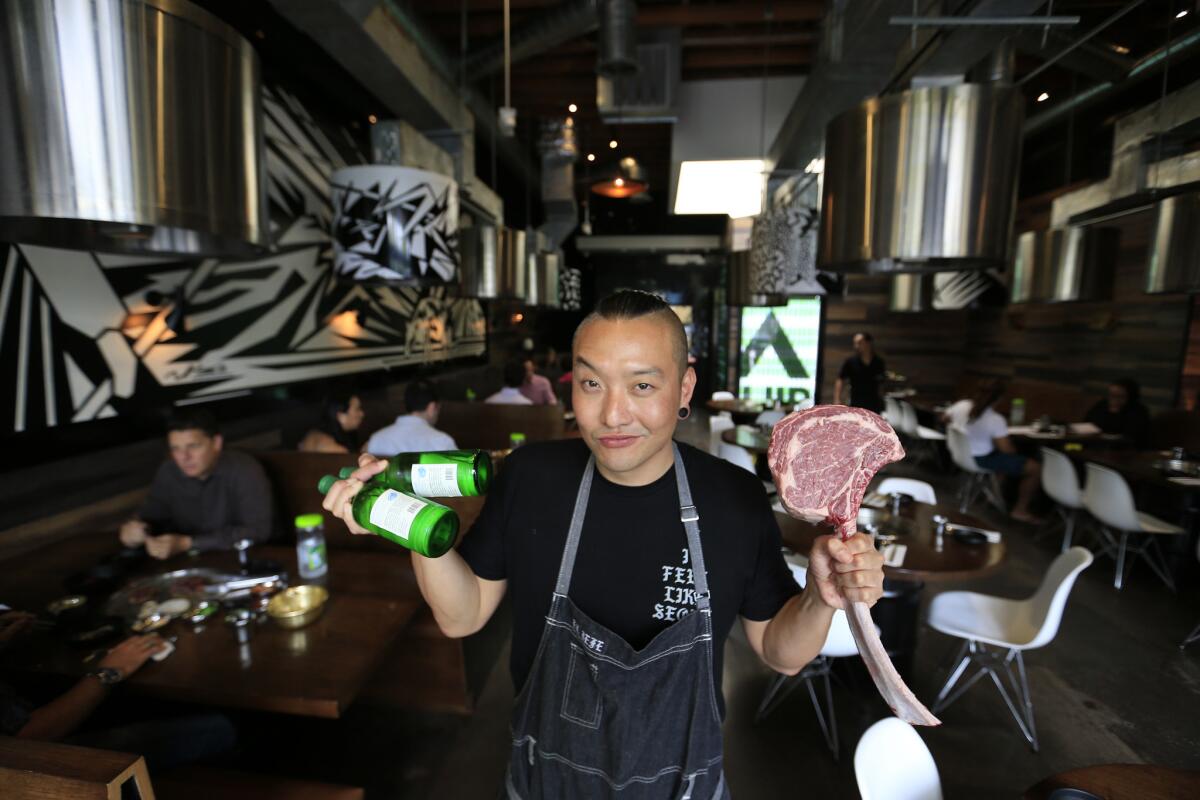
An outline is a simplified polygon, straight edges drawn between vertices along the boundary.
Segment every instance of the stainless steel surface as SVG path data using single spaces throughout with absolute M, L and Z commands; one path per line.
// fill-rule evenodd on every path
M 1002 267 L 1008 260 L 1021 148 L 1022 98 L 1015 88 L 992 84 L 962 84 L 953 86 L 931 86 L 869 100 L 835 118 L 828 126 L 818 267 L 835 271 L 907 272 L 946 271 Z
M 555 308 L 559 307 L 559 273 L 561 262 L 561 251 L 530 253 L 527 261 L 529 270 L 526 279 L 526 305 L 542 307 Z
M 499 255 L 499 229 L 492 225 L 477 225 L 461 229 L 459 238 L 462 291 L 465 296 L 483 299 L 493 299 L 503 297 L 501 286 L 501 265 Z
M 576 247 L 582 253 L 696 253 L 717 252 L 723 249 L 723 237 L 718 235 L 698 234 L 662 235 L 615 234 L 605 235 L 577 236 Z
M 499 232 L 498 242 L 500 286 L 501 296 L 510 298 L 523 299 L 525 295 L 527 266 L 526 247 L 526 231 L 503 228 Z
M 250 256 L 270 244 L 265 195 L 259 64 L 255 50 L 231 28 L 185 0 L 9 0 L 0 9 L 0 239 L 115 252 Z
M 1200 193 L 1190 193 L 1167 198 L 1158 203 L 1153 236 L 1150 243 L 1145 285 L 1146 293 L 1189 292 L 1200 292 Z
M 891 286 L 889 304 L 889 311 L 903 313 L 914 313 L 933 310 L 933 286 L 934 276 L 904 273 L 894 275 L 891 279 Z
M 1069 226 L 1049 230 L 1023 233 L 1018 239 L 1010 280 L 1010 300 L 1015 303 L 1028 302 L 1064 302 L 1108 299 L 1111 295 L 1120 232 L 1114 228 Z
M 600 9 L 600 24 L 598 50 L 597 73 L 602 75 L 611 76 L 635 72 L 638 67 L 636 48 L 637 40 L 635 23 L 636 7 L 634 0 L 604 0 Z
M 753 280 L 752 251 L 739 251 L 730 254 L 728 270 L 728 288 L 727 303 L 731 306 L 769 307 L 786 305 L 787 297 L 780 294 L 764 294 L 757 291 Z

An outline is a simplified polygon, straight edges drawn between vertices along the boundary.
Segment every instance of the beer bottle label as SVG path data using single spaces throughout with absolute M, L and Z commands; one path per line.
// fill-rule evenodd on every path
M 372 506 L 369 519 L 371 523 L 404 539 L 408 539 L 415 516 L 428 504 L 421 500 L 393 490 L 387 490 L 379 495 Z
M 454 497 L 463 496 L 457 481 L 458 464 L 414 464 L 411 468 L 411 482 L 414 492 L 421 495 L 432 497 Z

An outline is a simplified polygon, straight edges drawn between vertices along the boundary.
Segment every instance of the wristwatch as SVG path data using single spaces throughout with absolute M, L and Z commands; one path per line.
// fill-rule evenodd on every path
M 102 685 L 108 686 L 116 684 L 123 680 L 124 676 L 120 670 L 109 667 L 97 667 L 87 672 L 85 676 L 97 678 Z

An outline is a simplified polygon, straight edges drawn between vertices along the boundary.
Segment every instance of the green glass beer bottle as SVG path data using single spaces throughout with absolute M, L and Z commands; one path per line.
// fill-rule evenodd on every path
M 492 464 L 489 454 L 482 450 L 449 451 L 400 453 L 387 459 L 387 468 L 372 478 L 370 483 L 383 485 L 396 490 L 425 497 L 443 497 L 476 496 L 487 494 L 492 474 Z M 342 479 L 349 478 L 355 467 L 345 467 L 338 474 Z
M 360 526 L 373 533 L 429 558 L 439 558 L 454 545 L 460 521 L 454 510 L 440 504 L 376 483 L 369 483 L 353 499 L 351 508 L 354 519 Z M 318 487 L 323 494 L 328 492 L 337 478 L 331 475 L 321 477 Z

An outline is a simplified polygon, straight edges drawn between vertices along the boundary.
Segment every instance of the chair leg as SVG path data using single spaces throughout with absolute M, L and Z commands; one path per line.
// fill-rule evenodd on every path
M 1122 589 L 1126 575 L 1126 571 L 1125 567 L 1129 534 L 1125 531 L 1121 531 L 1117 553 L 1114 585 L 1118 590 Z
M 820 676 L 823 680 L 825 700 L 824 707 L 817 694 L 813 681 L 810 677 L 805 682 L 816 716 L 824 737 L 835 761 L 839 759 L 839 744 L 837 736 L 836 716 L 833 701 L 830 677 L 830 670 L 831 666 L 828 659 L 821 658 L 822 662 Z
M 975 644 L 972 640 L 965 640 L 954 658 L 958 663 L 952 670 L 946 682 L 940 691 L 932 709 L 933 713 L 937 713 L 952 703 L 961 694 L 961 690 L 950 699 L 951 691 L 972 661 L 971 656 L 974 652 Z
M 1066 552 L 1072 545 L 1072 541 L 1075 527 L 1078 515 L 1077 509 L 1071 509 L 1066 512 L 1064 523 L 1064 534 L 1061 548 L 1061 552 Z
M 954 702 L 984 676 L 990 677 L 1000 694 L 1022 734 L 1037 753 L 1039 747 L 1033 713 L 1033 706 L 1023 659 L 1020 650 L 1011 649 L 1004 655 L 989 650 L 987 645 L 969 640 L 960 651 L 961 659 L 943 688 L 932 710 L 936 715 Z M 955 684 L 971 664 L 979 668 L 970 678 L 955 689 Z M 1007 679 L 1007 685 L 1001 677 L 1001 671 Z M 1015 663 L 1016 672 L 1012 671 Z
M 800 676 L 787 676 L 777 672 L 772 678 L 756 713 L 755 724 L 759 722 L 793 692 L 801 683 Z
M 1173 578 L 1170 573 L 1170 569 L 1165 557 L 1162 552 L 1157 539 L 1154 535 L 1149 535 L 1146 542 L 1142 545 L 1139 554 L 1173 593 L 1177 590 Z

